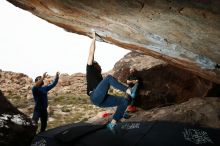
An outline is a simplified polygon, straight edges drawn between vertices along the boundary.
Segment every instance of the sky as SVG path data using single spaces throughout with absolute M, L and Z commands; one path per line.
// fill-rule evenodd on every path
M 88 37 L 67 32 L 63 29 L 51 24 L 44 20 L 39 18 L 28 12 L 14 6 L 5 0 L 0 0 L 0 16 L 1 20 L 0 25 L 0 69 L 4 71 L 10 71 L 22 73 L 26 74 L 30 77 L 34 79 L 36 76 L 41 75 L 45 72 L 48 72 L 48 74 L 53 75 L 58 71 L 62 73 L 74 74 L 80 72 L 85 73 L 86 66 L 91 39 Z M 129 51 L 119 47 L 109 44 L 101 42 L 97 42 L 96 47 L 95 60 L 97 60 L 102 67 L 103 73 L 111 70 L 116 62 L 129 52 Z

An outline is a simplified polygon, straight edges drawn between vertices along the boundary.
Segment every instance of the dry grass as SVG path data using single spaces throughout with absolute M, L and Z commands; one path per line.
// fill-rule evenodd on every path
M 48 129 L 64 125 L 71 123 L 77 123 L 75 122 L 85 121 L 90 118 L 96 116 L 98 112 L 104 111 L 105 109 L 97 107 L 91 103 L 89 97 L 84 94 L 80 95 L 62 94 L 64 95 L 60 95 L 48 98 L 49 102 L 48 113 L 49 116 L 47 129 Z M 24 98 L 16 96 L 7 97 L 14 105 L 31 118 L 32 116 L 34 105 L 34 100 L 32 99 L 28 100 Z

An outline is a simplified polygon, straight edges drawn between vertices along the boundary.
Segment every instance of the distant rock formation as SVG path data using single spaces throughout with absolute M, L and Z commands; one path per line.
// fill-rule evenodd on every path
M 10 97 L 16 97 L 25 99 L 29 99 L 33 98 L 32 96 L 32 92 L 31 90 L 34 83 L 32 79 L 26 75 L 22 73 L 17 73 L 9 71 L 4 71 L 0 70 L 0 90 L 3 92 L 5 96 Z M 80 73 L 76 73 L 71 75 L 65 74 L 61 74 L 59 81 L 57 85 L 54 89 L 49 92 L 49 96 L 59 95 L 64 94 L 86 94 L 86 81 L 85 74 Z M 48 76 L 45 80 L 45 85 L 49 84 L 55 78 L 52 76 Z
M 171 66 L 163 61 L 141 54 L 137 52 L 131 52 L 115 64 L 113 71 L 114 71 L 114 76 L 126 84 L 127 75 L 128 77 L 130 67 L 135 67 L 137 70 L 137 75 L 140 79 L 141 85 L 139 92 L 139 96 L 137 98 L 137 105 L 144 109 L 148 109 L 156 107 L 179 103 L 184 102 L 193 97 L 204 97 L 208 95 L 213 87 L 213 83 L 209 81 L 197 76 L 193 74 L 188 71 Z
M 33 0 L 29 1 L 25 0 L 6 0 L 17 6 L 28 11 L 35 15 L 67 30 L 68 31 L 88 36 L 91 36 L 92 29 L 95 30 L 103 42 L 111 43 L 130 50 L 135 50 L 162 60 L 181 69 L 187 70 L 197 75 L 213 82 L 220 83 L 220 8 L 220 0 L 187 0 L 183 1 L 179 0 L 110 0 L 112 1 L 98 0 L 94 1 L 90 0 L 86 0 L 82 1 L 78 0 L 44 0 L 46 1 Z
M 4 71 L 0 70 L 0 90 L 3 92 L 5 96 L 16 96 L 25 97 L 25 98 L 30 96 L 31 92 L 31 88 L 33 83 L 33 80 L 26 75 L 22 73 L 17 73 L 9 71 Z
M 54 89 L 49 92 L 49 96 L 59 95 L 66 94 L 70 94 L 79 95 L 86 94 L 86 78 L 85 74 L 81 73 L 76 73 L 71 75 L 65 74 L 61 74 L 60 77 L 59 81 L 57 85 Z M 49 84 L 49 82 L 53 81 L 54 77 L 50 76 L 45 80 L 45 84 Z
M 0 90 L 0 145 L 3 146 L 29 146 L 31 141 L 35 135 L 36 131 L 36 126 L 33 125 L 31 119 L 16 109 L 4 96 Z

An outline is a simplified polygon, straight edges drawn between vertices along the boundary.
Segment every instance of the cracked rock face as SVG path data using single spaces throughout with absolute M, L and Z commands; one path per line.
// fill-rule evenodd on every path
M 96 31 L 102 41 L 114 44 L 130 50 L 135 50 L 165 61 L 172 65 L 189 71 L 202 77 L 215 82 L 220 83 L 220 30 L 220 1 L 214 0 L 189 0 L 185 1 L 173 0 L 113 0 L 109 1 L 101 0 L 64 0 L 49 0 L 45 1 L 41 0 L 34 0 L 30 1 L 24 0 L 6 0 L 13 4 L 32 13 L 37 16 L 63 28 L 71 32 L 89 36 L 91 36 L 92 29 Z

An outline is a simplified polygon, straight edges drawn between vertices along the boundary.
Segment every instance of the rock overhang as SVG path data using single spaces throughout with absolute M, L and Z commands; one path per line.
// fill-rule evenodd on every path
M 219 68 L 220 60 L 220 2 L 213 0 L 190 0 L 186 1 L 172 0 L 165 1 L 161 0 L 113 0 L 109 1 L 99 0 L 94 1 L 86 0 L 81 1 L 75 0 L 68 0 L 64 1 L 60 0 L 34 0 L 30 1 L 24 0 L 7 0 L 15 5 L 32 13 L 37 16 L 63 28 L 71 32 L 89 36 L 91 37 L 92 30 L 95 30 L 104 42 L 111 43 L 124 48 L 137 51 L 163 60 L 174 66 L 190 71 L 204 78 L 220 84 L 220 70 Z

